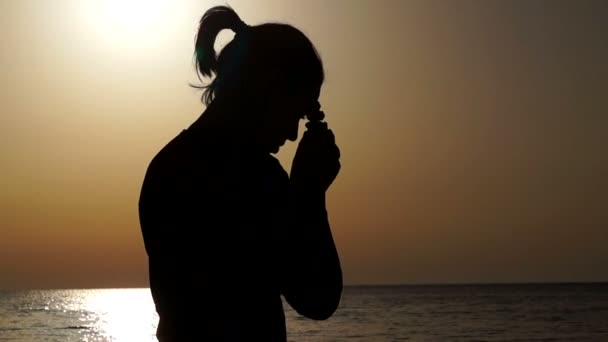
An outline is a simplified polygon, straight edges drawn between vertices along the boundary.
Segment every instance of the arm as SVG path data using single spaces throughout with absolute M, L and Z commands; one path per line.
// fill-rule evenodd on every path
M 298 190 L 292 186 L 292 200 L 293 206 L 291 227 L 293 231 L 289 235 L 286 250 L 289 256 L 285 264 L 284 277 L 282 292 L 288 303 L 300 314 L 311 319 L 322 320 L 329 318 L 335 311 L 339 304 L 343 285 L 340 262 L 331 231 L 325 204 L 325 193 L 314 194 Z
M 307 124 L 308 129 L 300 143 L 293 162 L 290 178 L 288 200 L 289 232 L 285 247 L 288 257 L 284 267 L 284 280 L 282 292 L 288 302 L 298 313 L 309 318 L 320 320 L 329 318 L 335 311 L 339 304 L 343 285 L 341 268 L 339 258 L 331 231 L 326 208 L 325 193 L 340 170 L 339 153 L 333 134 L 324 123 L 317 122 Z

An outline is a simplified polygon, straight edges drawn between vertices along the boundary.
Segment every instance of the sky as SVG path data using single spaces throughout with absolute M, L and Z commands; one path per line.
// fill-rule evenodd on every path
M 270 21 L 293 24 L 311 38 L 323 60 L 327 76 L 319 99 L 342 152 L 342 171 L 327 194 L 330 222 L 341 259 L 346 284 L 394 284 L 503 282 L 608 281 L 608 92 L 608 3 L 604 1 L 470 1 L 244 0 L 228 2 L 250 26 Z M 227 2 L 192 0 L 55 1 L 1 0 L 0 9 L 0 288 L 147 287 L 147 260 L 139 228 L 137 204 L 145 169 L 156 152 L 204 111 L 199 92 L 188 85 L 197 81 L 192 62 L 198 21 L 207 8 Z M 297 143 L 288 143 L 277 156 L 288 171 Z M 232 35 L 223 31 L 216 45 L 218 50 Z

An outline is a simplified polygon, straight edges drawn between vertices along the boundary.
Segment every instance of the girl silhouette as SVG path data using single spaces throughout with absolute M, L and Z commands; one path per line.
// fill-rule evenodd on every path
M 313 45 L 303 33 L 289 25 L 273 23 L 247 26 L 230 7 L 218 6 L 208 10 L 201 19 L 195 45 L 196 67 L 199 75 L 214 79 L 204 87 L 202 99 L 207 106 L 203 114 L 159 151 L 149 164 L 142 187 L 139 202 L 140 224 L 148 258 L 150 287 L 160 320 L 157 331 L 158 341 L 286 341 L 286 328 L 281 296 L 300 314 L 311 319 L 322 320 L 331 316 L 339 304 L 342 288 L 341 267 L 331 232 L 325 204 L 325 193 L 339 172 L 339 152 L 332 133 L 324 122 L 318 99 L 324 76 L 322 62 Z M 311 120 L 299 144 L 289 176 L 273 156 L 285 141 L 298 139 L 298 122 L 306 116 Z M 223 28 L 235 31 L 234 39 L 217 55 L 213 48 L 216 37 Z

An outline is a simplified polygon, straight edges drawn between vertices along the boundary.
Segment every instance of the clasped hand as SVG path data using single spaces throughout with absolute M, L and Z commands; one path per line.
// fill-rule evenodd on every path
M 306 124 L 307 129 L 304 133 L 296 151 L 292 164 L 290 178 L 292 183 L 298 190 L 313 193 L 325 193 L 337 176 L 341 166 L 339 161 L 340 155 L 340 151 L 335 142 L 335 137 L 331 129 L 327 128 L 327 123 L 319 121 L 311 121 Z

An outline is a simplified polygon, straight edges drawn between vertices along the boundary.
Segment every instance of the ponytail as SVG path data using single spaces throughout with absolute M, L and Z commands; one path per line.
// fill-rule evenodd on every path
M 217 6 L 208 10 L 201 19 L 199 29 L 196 38 L 195 46 L 196 64 L 197 71 L 199 75 L 210 77 L 217 72 L 218 66 L 217 54 L 214 49 L 215 40 L 220 31 L 224 29 L 230 29 L 236 32 L 241 31 L 246 25 L 240 18 L 236 12 L 231 8 L 227 6 Z

